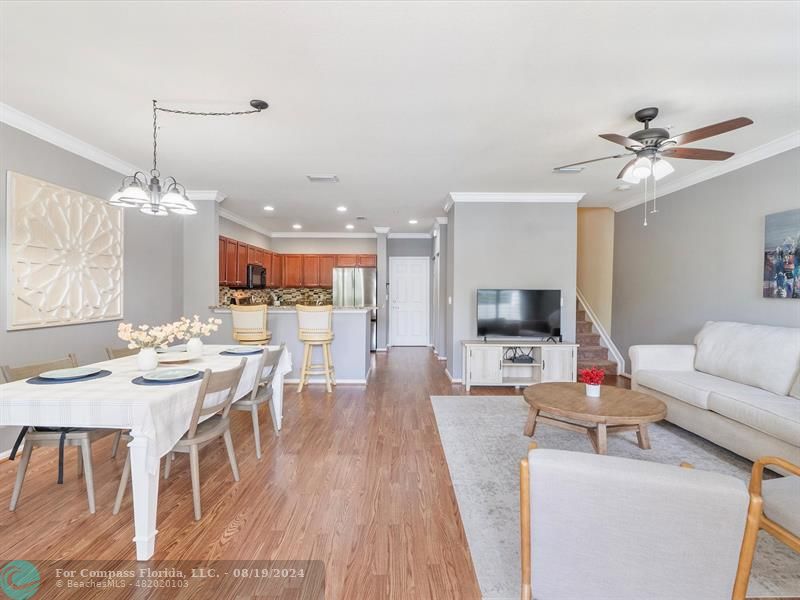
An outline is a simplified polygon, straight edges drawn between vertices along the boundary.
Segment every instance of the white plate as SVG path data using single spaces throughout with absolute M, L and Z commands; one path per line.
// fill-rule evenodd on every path
M 160 354 L 172 352 L 185 352 L 186 348 L 185 344 L 180 344 L 182 345 L 178 345 L 166 347 L 157 347 L 156 352 Z
M 254 354 L 262 351 L 264 347 L 258 346 L 237 346 L 233 347 L 227 348 L 226 347 L 225 352 L 233 354 L 242 354 L 240 355 Z
M 189 378 L 197 374 L 199 372 L 195 369 L 181 368 L 170 368 L 149 372 L 142 376 L 145 381 L 158 381 L 162 382 L 167 381 L 176 381 Z
M 83 367 L 70 368 L 54 370 L 41 373 L 39 377 L 46 379 L 60 380 L 69 379 L 76 379 L 93 375 L 101 371 L 102 369 L 98 367 L 87 366 Z
M 189 361 L 193 358 L 186 352 L 166 352 L 158 355 L 159 364 L 160 363 L 170 364 L 175 363 L 184 363 Z

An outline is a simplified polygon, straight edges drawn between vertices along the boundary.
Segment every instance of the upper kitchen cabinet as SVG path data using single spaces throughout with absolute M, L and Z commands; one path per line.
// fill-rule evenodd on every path
M 234 286 L 243 284 L 244 279 L 240 277 L 239 262 L 240 250 L 240 244 L 235 240 L 224 238 L 225 250 L 225 277 L 224 281 L 228 285 Z M 246 259 L 246 248 L 244 248 L 244 259 Z M 246 265 L 244 269 L 246 275 Z
M 271 261 L 271 265 L 268 269 L 268 287 L 273 287 L 278 288 L 283 286 L 284 258 L 282 255 L 275 253 L 270 253 Z
M 368 255 L 357 255 L 357 266 L 362 267 L 377 267 L 377 256 L 372 254 Z
M 285 254 L 287 255 L 283 255 L 283 278 L 282 283 L 283 287 L 303 287 L 303 255 Z
M 333 270 L 337 263 L 337 255 L 319 255 L 319 286 L 325 288 L 332 288 L 333 284 Z
M 343 255 L 336 255 L 336 267 L 357 267 L 358 255 L 345 254 Z
M 248 245 L 239 242 L 237 246 L 237 257 L 236 280 L 237 285 L 245 285 L 247 281 L 247 263 Z
M 302 279 L 304 287 L 316 287 L 320 285 L 319 280 L 320 255 L 302 255 Z
M 225 253 L 225 238 L 220 237 L 218 241 L 219 247 L 218 270 L 218 280 L 220 285 L 227 283 L 226 276 Z

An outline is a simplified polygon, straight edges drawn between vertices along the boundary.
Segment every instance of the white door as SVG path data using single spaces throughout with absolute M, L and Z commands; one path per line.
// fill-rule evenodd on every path
M 426 257 L 389 257 L 390 313 L 390 346 L 417 346 L 429 344 L 430 272 L 430 259 Z
M 548 346 L 542 346 L 542 382 L 575 382 L 575 362 L 574 357 L 575 351 L 575 347 Z

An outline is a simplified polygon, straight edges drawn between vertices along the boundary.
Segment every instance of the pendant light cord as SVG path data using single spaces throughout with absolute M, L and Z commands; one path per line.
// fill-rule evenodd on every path
M 153 168 L 151 173 L 157 177 L 159 174 L 157 167 L 157 115 L 158 111 L 169 113 L 196 116 L 234 116 L 258 113 L 262 112 L 263 108 L 253 108 L 252 110 L 227 112 L 203 112 L 163 108 L 157 106 L 157 100 L 153 98 Z M 266 102 L 262 105 L 266 108 Z

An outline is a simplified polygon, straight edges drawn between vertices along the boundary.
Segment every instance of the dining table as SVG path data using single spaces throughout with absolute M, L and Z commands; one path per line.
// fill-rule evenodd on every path
M 34 385 L 26 379 L 0 385 L 0 426 L 92 428 L 129 430 L 132 438 L 127 447 L 130 454 L 133 496 L 134 539 L 137 560 L 148 560 L 155 552 L 157 505 L 160 460 L 188 430 L 201 383 L 199 379 L 168 385 L 138 385 L 132 382 L 144 374 L 137 366 L 137 356 L 126 357 L 90 364 L 111 372 L 107 376 L 77 380 L 51 385 Z M 247 362 L 234 398 L 239 399 L 250 393 L 256 383 L 262 352 L 240 356 L 224 354 L 229 345 L 204 345 L 201 355 L 180 366 L 199 370 L 221 371 L 236 368 L 244 357 Z M 279 431 L 282 425 L 284 376 L 292 370 L 291 354 L 284 348 L 273 375 L 270 407 L 274 430 Z M 280 346 L 265 346 L 272 351 Z

